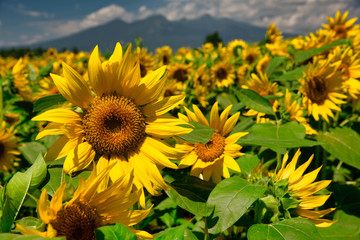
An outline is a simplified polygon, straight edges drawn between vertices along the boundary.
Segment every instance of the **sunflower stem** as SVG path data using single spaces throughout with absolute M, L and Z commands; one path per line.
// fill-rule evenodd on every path
M 207 220 L 205 217 L 204 219 L 205 226 L 204 231 L 204 240 L 208 240 L 209 238 L 209 234 L 208 229 Z

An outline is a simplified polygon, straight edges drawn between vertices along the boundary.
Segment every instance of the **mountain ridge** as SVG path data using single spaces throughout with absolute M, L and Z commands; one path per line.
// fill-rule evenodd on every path
M 130 42 L 134 43 L 135 38 L 140 37 L 143 41 L 143 45 L 152 51 L 161 46 L 168 45 L 175 50 L 183 46 L 192 47 L 199 47 L 205 39 L 206 35 L 211 34 L 217 31 L 222 39 L 226 43 L 234 39 L 241 39 L 247 42 L 255 42 L 264 40 L 267 28 L 263 27 L 258 27 L 244 22 L 240 22 L 225 18 L 215 18 L 209 15 L 204 15 L 196 19 L 182 19 L 175 21 L 170 21 L 161 15 L 154 15 L 145 19 L 139 20 L 131 23 L 127 23 L 120 19 L 115 19 L 104 24 L 83 30 L 79 32 L 63 37 L 56 39 L 33 44 L 25 47 L 35 48 L 39 47 L 44 48 L 48 48 L 53 47 L 59 50 L 75 48 L 82 51 L 91 51 L 95 45 L 99 45 L 99 48 L 103 51 L 112 51 L 116 43 L 126 44 Z M 283 34 L 290 37 L 295 36 L 290 34 Z

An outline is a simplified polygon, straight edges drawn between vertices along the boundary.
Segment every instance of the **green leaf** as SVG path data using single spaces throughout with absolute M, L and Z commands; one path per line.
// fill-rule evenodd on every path
M 38 157 L 34 163 L 28 170 L 23 173 L 22 172 L 18 172 L 11 178 L 6 187 L 6 197 L 3 210 L 3 214 L 1 218 L 1 232 L 9 232 L 16 217 L 23 203 L 28 192 L 30 192 L 42 183 L 46 176 L 46 165 L 40 153 Z
M 338 220 L 334 224 L 327 228 L 320 228 L 318 229 L 322 237 L 327 240 L 351 240 L 360 239 L 360 218 L 353 215 L 347 214 L 343 211 L 336 211 L 335 215 L 334 216 L 334 220 Z
M 3 240 L 48 240 L 49 238 L 38 236 L 29 236 L 16 234 L 6 233 L 2 233 L 4 234 L 0 234 L 0 239 Z M 50 239 L 57 240 L 66 240 L 66 238 L 64 237 L 55 237 Z
M 207 221 L 209 229 L 209 233 L 213 234 L 217 234 L 222 232 L 235 223 L 249 208 L 253 203 L 263 195 L 266 189 L 262 186 L 251 184 L 245 180 L 241 178 L 237 177 L 230 177 L 232 178 L 225 179 L 218 184 L 216 186 L 210 194 L 209 198 L 207 202 L 208 206 L 208 216 Z
M 186 135 L 176 136 L 190 143 L 201 143 L 206 144 L 211 138 L 213 134 L 214 131 L 215 130 L 210 127 L 202 124 L 198 122 L 190 122 L 188 123 L 194 126 L 193 131 Z M 192 128 L 191 126 L 185 125 L 182 127 Z
M 101 227 L 95 230 L 96 239 L 99 240 L 137 240 L 137 236 L 127 228 L 127 227 L 120 223 L 115 223 L 117 224 Z
M 41 219 L 29 216 L 18 220 L 15 222 L 17 223 L 28 228 L 33 229 L 37 229 L 43 225 L 43 223 Z
M 185 231 L 187 226 L 184 224 L 182 225 L 177 227 L 169 228 L 154 235 L 154 240 L 169 240 L 182 240 L 184 239 Z
M 295 57 L 294 62 L 299 63 L 309 59 L 315 55 L 319 54 L 324 51 L 328 50 L 334 47 L 334 46 L 343 45 L 347 43 L 347 40 L 345 39 L 341 39 L 332 43 L 325 45 L 321 47 L 300 52 L 295 54 Z
M 257 224 L 249 228 L 248 235 L 249 240 L 256 239 L 281 240 L 313 240 L 322 239 L 317 229 L 314 224 L 307 220 L 303 218 L 295 218 L 291 219 L 287 219 L 280 222 L 275 223 L 266 225 L 267 224 Z
M 282 64 L 286 59 L 287 61 L 287 57 L 285 56 L 277 56 L 273 58 L 272 58 L 269 63 L 266 69 L 265 73 L 266 73 L 268 77 L 270 77 L 276 68 Z
M 182 178 L 176 180 L 169 184 L 172 190 L 166 191 L 166 194 L 180 207 L 197 216 L 206 216 L 207 214 L 206 202 L 210 193 L 215 186 L 215 184 L 190 176 L 182 176 Z
M 308 66 L 302 66 L 293 70 L 286 72 L 282 75 L 278 77 L 275 78 L 275 80 L 280 81 L 295 81 L 303 77 L 303 72 L 306 71 L 307 67 Z
M 43 67 L 40 67 L 39 72 L 39 76 L 44 77 L 46 77 L 50 75 L 53 65 L 53 62 L 55 61 L 50 61 L 52 62 L 49 62 L 47 66 Z
M 280 126 L 276 126 L 272 124 L 268 123 L 262 123 L 253 125 L 250 129 L 246 130 L 250 133 L 240 139 L 236 142 L 242 145 L 258 145 L 270 148 L 274 151 L 280 153 L 285 153 L 287 148 L 309 147 L 321 144 L 319 142 L 304 139 L 305 135 L 305 127 L 298 123 L 293 121 L 284 124 Z
M 317 139 L 321 144 L 324 149 L 328 152 L 334 157 L 353 167 L 360 169 L 360 157 L 359 146 L 360 138 L 359 134 L 350 128 L 336 128 L 334 129 L 330 129 L 330 132 L 319 132 Z
M 288 219 L 278 222 L 270 224 L 258 224 L 252 225 L 248 231 L 248 240 L 257 240 L 261 239 L 272 240 L 320 240 L 322 239 L 317 229 L 314 224 L 307 220 L 302 218 L 291 218 L 293 219 Z
M 253 155 L 247 154 L 246 155 L 239 157 L 236 161 L 238 164 L 240 168 L 242 173 L 248 175 L 250 175 L 252 171 L 257 165 L 260 161 L 259 157 L 257 155 Z
M 230 105 L 233 105 L 238 103 L 238 102 L 235 96 L 225 93 L 221 93 L 221 94 L 217 96 L 217 100 L 220 106 L 225 109 L 227 107 Z
M 259 112 L 268 114 L 273 115 L 275 114 L 269 101 L 261 96 L 257 93 L 251 90 L 247 89 L 243 89 L 237 90 L 238 89 L 233 89 L 236 94 L 236 95 L 241 102 L 248 107 Z
M 39 99 L 34 103 L 34 107 L 33 112 L 39 112 L 48 110 L 54 108 L 58 107 L 58 106 L 67 101 L 61 94 L 53 94 L 55 95 L 51 95 L 43 97 Z
M 47 150 L 41 143 L 37 142 L 30 142 L 26 143 L 22 143 L 24 144 L 20 147 L 19 148 L 20 151 L 28 162 L 32 164 L 36 159 L 38 157 L 39 153 L 43 155 L 47 152 Z

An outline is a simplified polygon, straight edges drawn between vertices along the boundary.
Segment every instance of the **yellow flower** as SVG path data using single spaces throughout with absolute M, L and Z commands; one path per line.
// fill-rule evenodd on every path
M 13 79 L 14 85 L 17 91 L 22 98 L 27 101 L 32 101 L 32 91 L 29 85 L 29 80 L 27 79 L 28 75 L 26 68 L 27 65 L 24 62 L 22 58 L 20 58 L 12 69 Z
M 181 63 L 177 62 L 174 64 L 169 66 L 169 73 L 168 78 L 170 79 L 174 79 L 178 82 L 181 82 L 184 86 L 185 84 L 185 82 L 189 80 L 191 68 L 191 65 L 189 64 Z
M 275 43 L 281 41 L 283 37 L 282 38 L 282 34 L 279 29 L 278 27 L 277 29 L 275 23 L 273 23 L 268 26 L 268 30 L 266 34 L 266 38 L 268 43 Z
M 228 43 L 228 50 L 232 55 L 237 56 L 239 55 L 239 51 L 241 54 L 242 49 L 246 48 L 248 44 L 244 41 L 240 39 L 236 39 Z
M 319 58 L 314 58 L 313 64 L 309 63 L 307 69 L 305 73 L 305 77 L 301 81 L 302 87 L 300 90 L 304 95 L 303 99 L 303 103 L 304 107 L 308 110 L 308 115 L 312 115 L 317 122 L 320 114 L 328 123 L 329 121 L 328 116 L 335 118 L 331 110 L 342 111 L 336 104 L 346 103 L 342 100 L 337 98 L 346 98 L 346 96 L 337 92 L 341 89 L 342 80 L 341 75 L 342 75 L 341 71 L 336 71 L 339 69 L 341 62 L 339 61 L 331 63 L 332 58 L 328 58 L 325 60 L 319 60 Z
M 151 54 L 148 53 L 146 48 L 143 48 L 137 47 L 134 55 L 137 57 L 140 64 L 140 67 L 141 77 L 145 77 L 149 72 L 151 72 L 155 62 Z
M 289 118 L 290 121 L 296 121 L 300 123 L 305 127 L 306 133 L 307 135 L 317 134 L 317 131 L 315 130 L 309 125 L 308 121 L 309 120 L 304 117 L 303 116 L 303 110 L 300 109 L 300 105 L 296 102 L 297 101 L 291 102 L 291 94 L 287 88 L 286 91 L 284 101 L 286 109 L 286 112 L 290 115 Z
M 7 172 L 14 169 L 14 160 L 17 160 L 15 155 L 20 155 L 20 152 L 17 150 L 18 146 L 18 141 L 17 137 L 14 136 L 15 132 L 13 126 L 9 128 L 6 127 L 6 122 L 2 122 L 0 132 L 0 169 L 2 173 Z
M 261 55 L 259 46 L 255 44 L 256 45 L 249 45 L 245 48 L 243 49 L 242 54 L 243 63 L 247 63 L 251 65 L 251 64 L 255 63 L 259 56 Z
M 228 168 L 240 172 L 240 168 L 234 159 L 245 154 L 240 152 L 242 147 L 236 143 L 239 138 L 248 134 L 247 132 L 239 132 L 229 135 L 238 120 L 240 112 L 228 118 L 232 105 L 228 106 L 219 117 L 218 108 L 218 103 L 216 102 L 211 109 L 210 118 L 210 124 L 198 107 L 193 105 L 194 112 L 192 112 L 186 108 L 185 108 L 187 115 L 179 114 L 179 117 L 187 122 L 192 121 L 200 123 L 210 127 L 215 130 L 210 140 L 206 144 L 198 143 L 190 143 L 179 139 L 180 144 L 176 144 L 176 148 L 187 153 L 182 159 L 179 165 L 180 168 L 192 166 L 190 174 L 193 176 L 199 177 L 202 173 L 202 178 L 207 181 L 211 178 L 216 183 L 221 182 L 221 177 L 228 178 L 230 177 Z
M 155 58 L 157 59 L 159 67 L 161 66 L 170 64 L 171 59 L 172 55 L 172 49 L 168 46 L 162 46 L 161 48 L 157 48 L 156 51 Z
M 313 171 L 304 175 L 303 174 L 313 159 L 313 155 L 303 164 L 296 169 L 297 162 L 301 153 L 299 149 L 295 154 L 290 163 L 286 165 L 288 158 L 288 153 L 286 153 L 283 159 L 282 166 L 278 173 L 276 175 L 276 181 L 284 179 L 288 179 L 289 187 L 290 191 L 296 194 L 295 196 L 300 202 L 299 206 L 297 207 L 296 212 L 298 215 L 308 219 L 312 222 L 318 227 L 327 227 L 331 226 L 335 222 L 327 219 L 319 219 L 323 216 L 335 210 L 335 208 L 326 209 L 326 210 L 315 211 L 311 210 L 322 206 L 331 195 L 313 195 L 321 190 L 326 188 L 331 182 L 331 180 L 326 180 L 314 182 L 322 166 L 321 166 Z
M 98 173 L 95 166 L 87 181 L 80 177 L 79 185 L 70 201 L 63 206 L 63 198 L 66 185 L 64 181 L 57 190 L 52 198 L 48 207 L 48 194 L 44 187 L 38 202 L 38 210 L 41 220 L 47 225 L 47 229 L 44 233 L 34 229 L 30 229 L 19 224 L 16 224 L 20 232 L 24 235 L 37 235 L 50 238 L 58 236 L 64 236 L 69 240 L 95 240 L 95 230 L 100 227 L 108 224 L 117 223 L 121 223 L 127 227 L 138 236 L 152 239 L 152 235 L 144 231 L 136 230 L 131 227 L 145 218 L 151 209 L 143 210 L 129 210 L 129 208 L 137 202 L 139 198 L 140 192 L 131 192 L 133 177 L 131 172 L 116 181 L 105 190 L 99 192 L 98 186 L 107 175 L 111 166 Z
M 170 116 L 162 116 L 167 112 L 181 103 L 185 99 L 183 95 L 158 98 L 163 90 L 166 79 L 165 66 L 154 71 L 143 78 L 140 77 L 139 62 L 135 62 L 129 46 L 123 57 L 121 45 L 118 43 L 112 55 L 108 61 L 101 63 L 97 45 L 89 58 L 89 81 L 96 94 L 94 98 L 87 84 L 79 74 L 67 64 L 63 62 L 64 77 L 51 74 L 55 84 L 64 97 L 70 102 L 79 107 L 76 111 L 65 108 L 58 108 L 47 111 L 32 119 L 36 121 L 48 121 L 52 122 L 42 131 L 38 135 L 36 139 L 49 135 L 63 135 L 49 150 L 45 156 L 45 160 L 52 161 L 66 156 L 63 167 L 66 173 L 70 173 L 84 169 L 90 165 L 96 155 L 118 164 L 110 172 L 113 182 L 126 172 L 134 170 L 134 182 L 138 188 L 145 187 L 152 195 L 157 194 L 159 190 L 167 188 L 158 168 L 168 167 L 176 169 L 177 165 L 168 159 L 177 159 L 177 151 L 160 139 L 188 133 L 189 129 L 177 126 L 185 122 Z
M 348 15 L 348 11 L 347 11 L 342 15 L 340 10 L 339 9 L 336 13 L 335 18 L 329 17 L 330 16 L 327 17 L 328 21 L 328 24 L 323 24 L 324 29 L 335 33 L 336 37 L 341 38 L 346 38 L 355 36 L 358 31 L 358 26 L 353 24 L 357 21 L 357 18 L 353 18 L 347 21 Z
M 356 80 L 360 78 L 360 63 L 359 54 L 354 54 L 352 49 L 349 47 L 342 52 L 342 50 L 338 45 L 329 56 L 329 58 L 333 58 L 333 62 L 340 61 L 342 62 L 337 70 L 342 71 L 342 76 L 344 80 L 342 84 L 342 90 L 346 93 L 353 99 L 358 99 L 360 92 L 360 80 Z
M 211 68 L 210 73 L 212 81 L 214 81 L 217 87 L 228 87 L 234 84 L 235 80 L 235 77 L 234 68 L 230 61 L 223 60 L 218 62 L 211 66 Z
M 249 89 L 257 93 L 261 96 L 276 95 L 280 96 L 283 94 L 279 92 L 278 91 L 278 84 L 274 82 L 275 83 L 271 83 L 268 78 L 266 73 L 259 72 L 258 75 L 252 73 L 250 78 L 247 82 L 246 85 L 241 86 L 246 89 Z M 249 116 L 256 116 L 257 122 L 257 123 L 262 122 L 269 122 L 269 119 L 265 118 L 262 117 L 266 115 L 267 114 L 256 111 L 256 110 L 251 109 L 242 115 Z M 279 102 L 275 99 L 276 100 L 272 99 L 270 102 L 272 106 L 274 111 L 277 111 L 277 107 L 279 106 Z

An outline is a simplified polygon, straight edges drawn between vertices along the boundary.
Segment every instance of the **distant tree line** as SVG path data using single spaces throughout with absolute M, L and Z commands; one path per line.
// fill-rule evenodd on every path
M 22 48 L 24 47 L 21 48 L 2 49 L 0 49 L 0 56 L 4 58 L 8 57 L 12 57 L 17 58 L 23 57 L 27 55 L 33 57 L 39 56 L 44 55 L 42 54 L 48 50 L 40 47 L 38 48 L 32 48 L 34 49 L 28 48 Z M 75 53 L 78 53 L 79 51 L 76 47 L 69 50 Z M 66 47 L 59 52 L 63 52 L 67 50 Z

